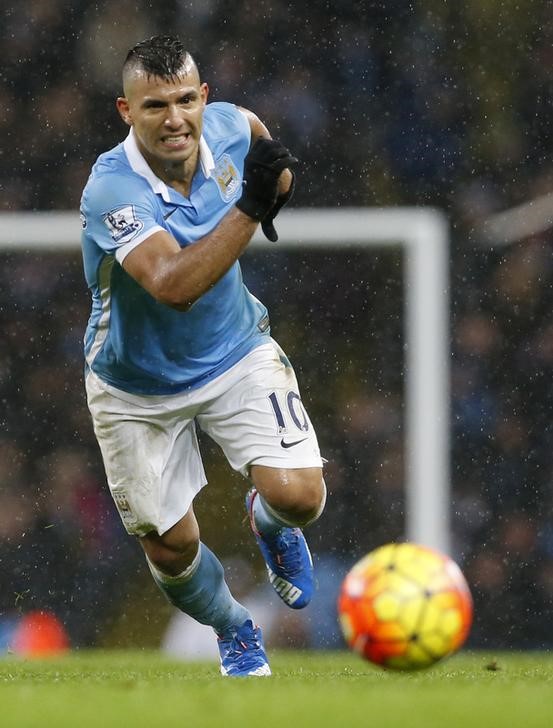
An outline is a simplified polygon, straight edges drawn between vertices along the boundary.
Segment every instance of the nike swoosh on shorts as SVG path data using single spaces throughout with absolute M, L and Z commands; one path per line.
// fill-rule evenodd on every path
M 284 439 L 281 439 L 281 443 L 280 443 L 283 448 L 289 448 L 301 443 L 308 439 L 309 438 L 303 438 L 301 439 L 296 441 L 290 442 L 285 442 Z

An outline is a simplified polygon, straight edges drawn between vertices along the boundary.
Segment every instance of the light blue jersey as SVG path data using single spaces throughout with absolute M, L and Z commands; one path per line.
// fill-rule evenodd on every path
M 270 335 L 267 310 L 244 286 L 238 262 L 186 312 L 180 312 L 158 302 L 123 270 L 122 263 L 127 254 L 156 231 L 167 230 L 183 248 L 210 233 L 240 196 L 244 158 L 249 148 L 251 131 L 246 117 L 231 103 L 212 103 L 205 108 L 198 169 L 194 177 L 190 196 L 186 198 L 155 176 L 138 149 L 132 128 L 124 142 L 98 158 L 83 193 L 81 205 L 83 258 L 86 279 L 92 295 L 92 310 L 85 336 L 86 363 L 105 382 L 125 391 L 140 394 L 169 394 L 200 386 L 227 370 Z

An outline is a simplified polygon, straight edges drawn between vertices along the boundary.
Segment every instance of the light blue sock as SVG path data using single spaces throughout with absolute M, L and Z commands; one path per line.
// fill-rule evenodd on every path
M 241 625 L 248 619 L 253 620 L 249 611 L 233 598 L 224 578 L 224 568 L 215 555 L 205 544 L 201 543 L 198 555 L 191 567 L 178 577 L 171 577 L 163 574 L 148 561 L 154 579 L 169 601 L 180 610 L 203 624 L 211 626 L 220 637 L 232 634 L 234 628 Z
M 293 527 L 293 525 L 281 518 L 277 512 L 269 506 L 258 492 L 254 497 L 252 510 L 255 527 L 260 534 L 265 535 L 272 535 L 284 528 Z

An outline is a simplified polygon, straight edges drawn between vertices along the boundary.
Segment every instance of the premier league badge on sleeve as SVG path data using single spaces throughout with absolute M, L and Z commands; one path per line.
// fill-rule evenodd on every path
M 143 222 L 137 219 L 134 207 L 133 205 L 127 205 L 111 211 L 104 216 L 103 219 L 110 232 L 113 239 L 116 244 L 122 244 L 130 242 L 144 226 Z

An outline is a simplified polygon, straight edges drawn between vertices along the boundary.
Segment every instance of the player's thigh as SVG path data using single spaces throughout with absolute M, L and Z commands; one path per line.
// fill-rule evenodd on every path
M 197 417 L 200 427 L 220 445 L 233 468 L 249 478 L 251 466 L 257 465 L 282 471 L 311 468 L 321 468 L 322 462 L 316 434 L 301 397 L 294 370 L 279 346 L 275 344 L 256 349 L 235 368 L 228 380 L 228 387 L 222 390 Z
M 132 397 L 124 400 L 104 390 L 98 382 L 87 376 L 87 395 L 95 433 L 101 450 L 110 491 L 128 533 L 140 536 L 152 531 L 162 534 L 177 523 L 188 511 L 195 495 L 206 482 L 198 445 L 194 420 L 167 411 L 167 407 L 148 406 L 147 397 L 141 405 L 140 398 Z

